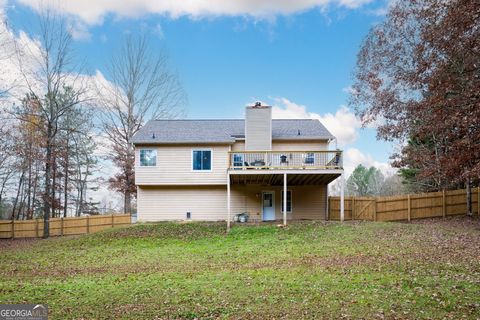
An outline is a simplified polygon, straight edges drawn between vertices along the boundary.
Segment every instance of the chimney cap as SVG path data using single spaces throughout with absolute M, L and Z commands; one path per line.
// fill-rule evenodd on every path
M 256 102 L 252 104 L 254 105 L 249 105 L 245 106 L 248 108 L 255 109 L 266 109 L 271 108 L 270 106 L 263 104 L 259 101 Z

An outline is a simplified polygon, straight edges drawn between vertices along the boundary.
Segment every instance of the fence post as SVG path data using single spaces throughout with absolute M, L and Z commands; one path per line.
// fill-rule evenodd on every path
M 443 189 L 442 192 L 442 215 L 444 219 L 446 216 L 446 196 L 445 189 Z
M 61 217 L 61 236 L 65 235 L 64 234 L 64 219 L 65 218 Z
M 330 206 L 329 201 L 328 190 L 327 193 L 326 197 L 327 199 L 326 204 L 325 217 L 325 221 L 328 221 L 329 211 L 330 210 L 329 207 Z
M 11 231 L 12 239 L 16 238 L 15 237 L 15 232 L 14 221 L 16 220 L 12 219 L 12 221 L 11 226 L 12 224 Z
M 408 202 L 408 222 L 412 221 L 411 220 L 411 197 L 409 193 L 407 198 Z
M 355 196 L 352 196 L 351 203 L 352 221 L 353 220 L 355 220 Z
M 377 219 L 377 199 L 375 196 L 374 201 L 374 220 L 376 223 Z
M 86 224 L 87 230 L 87 234 L 90 233 L 89 226 L 89 217 L 87 214 L 87 217 L 86 222 L 87 220 Z
M 111 217 L 111 226 L 113 229 L 114 225 L 114 216 L 112 212 Z

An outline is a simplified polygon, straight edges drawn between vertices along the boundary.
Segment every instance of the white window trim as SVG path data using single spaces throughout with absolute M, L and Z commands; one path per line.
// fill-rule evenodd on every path
M 139 149 L 138 158 L 138 166 L 144 168 L 154 168 L 158 166 L 158 150 L 155 148 L 141 148 Z M 155 165 L 153 166 L 146 166 L 142 165 L 141 160 L 141 152 L 142 150 L 151 151 L 155 151 Z
M 200 173 L 208 173 L 213 171 L 213 158 L 214 152 L 213 154 L 213 149 L 209 148 L 193 148 L 195 149 L 191 149 L 191 165 L 190 163 L 191 172 Z M 211 161 L 210 170 L 195 170 L 193 166 L 194 156 L 193 157 L 194 151 L 209 151 L 211 152 L 211 156 L 210 161 Z
M 287 189 L 287 193 L 290 192 L 291 196 L 291 204 L 290 208 L 291 210 L 286 212 L 288 213 L 286 214 L 294 212 L 293 211 L 293 191 L 291 189 Z M 281 198 L 281 203 L 280 208 L 282 209 L 283 203 L 283 189 L 282 187 L 281 193 L 280 200 Z M 287 204 L 287 209 L 288 207 L 288 202 Z M 287 198 L 288 200 L 288 196 L 287 194 Z M 282 210 L 280 211 L 283 212 Z

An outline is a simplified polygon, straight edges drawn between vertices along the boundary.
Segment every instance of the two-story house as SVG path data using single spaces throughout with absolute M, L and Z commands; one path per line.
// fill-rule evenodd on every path
M 137 216 L 139 221 L 182 220 L 231 220 L 235 214 L 248 213 L 250 219 L 267 221 L 282 220 L 286 225 L 287 219 L 327 219 L 327 208 L 328 184 L 343 174 L 342 151 L 327 149 L 334 137 L 318 120 L 306 119 L 272 120 L 272 108 L 256 102 L 255 106 L 246 107 L 245 119 L 205 120 L 151 120 L 133 138 L 135 149 L 135 179 L 138 191 L 137 204 Z

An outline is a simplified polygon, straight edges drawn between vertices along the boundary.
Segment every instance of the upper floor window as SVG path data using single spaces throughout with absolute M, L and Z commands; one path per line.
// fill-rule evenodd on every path
M 233 154 L 233 166 L 239 167 L 244 165 L 243 156 L 242 154 Z
M 211 164 L 211 157 L 212 151 L 210 150 L 193 150 L 192 157 L 193 170 L 197 171 L 206 170 L 211 170 L 212 165 Z
M 314 164 L 315 162 L 315 154 L 313 153 L 306 153 L 304 156 L 304 163 L 307 164 Z
M 141 149 L 140 152 L 140 166 L 156 166 L 157 151 L 153 149 Z

